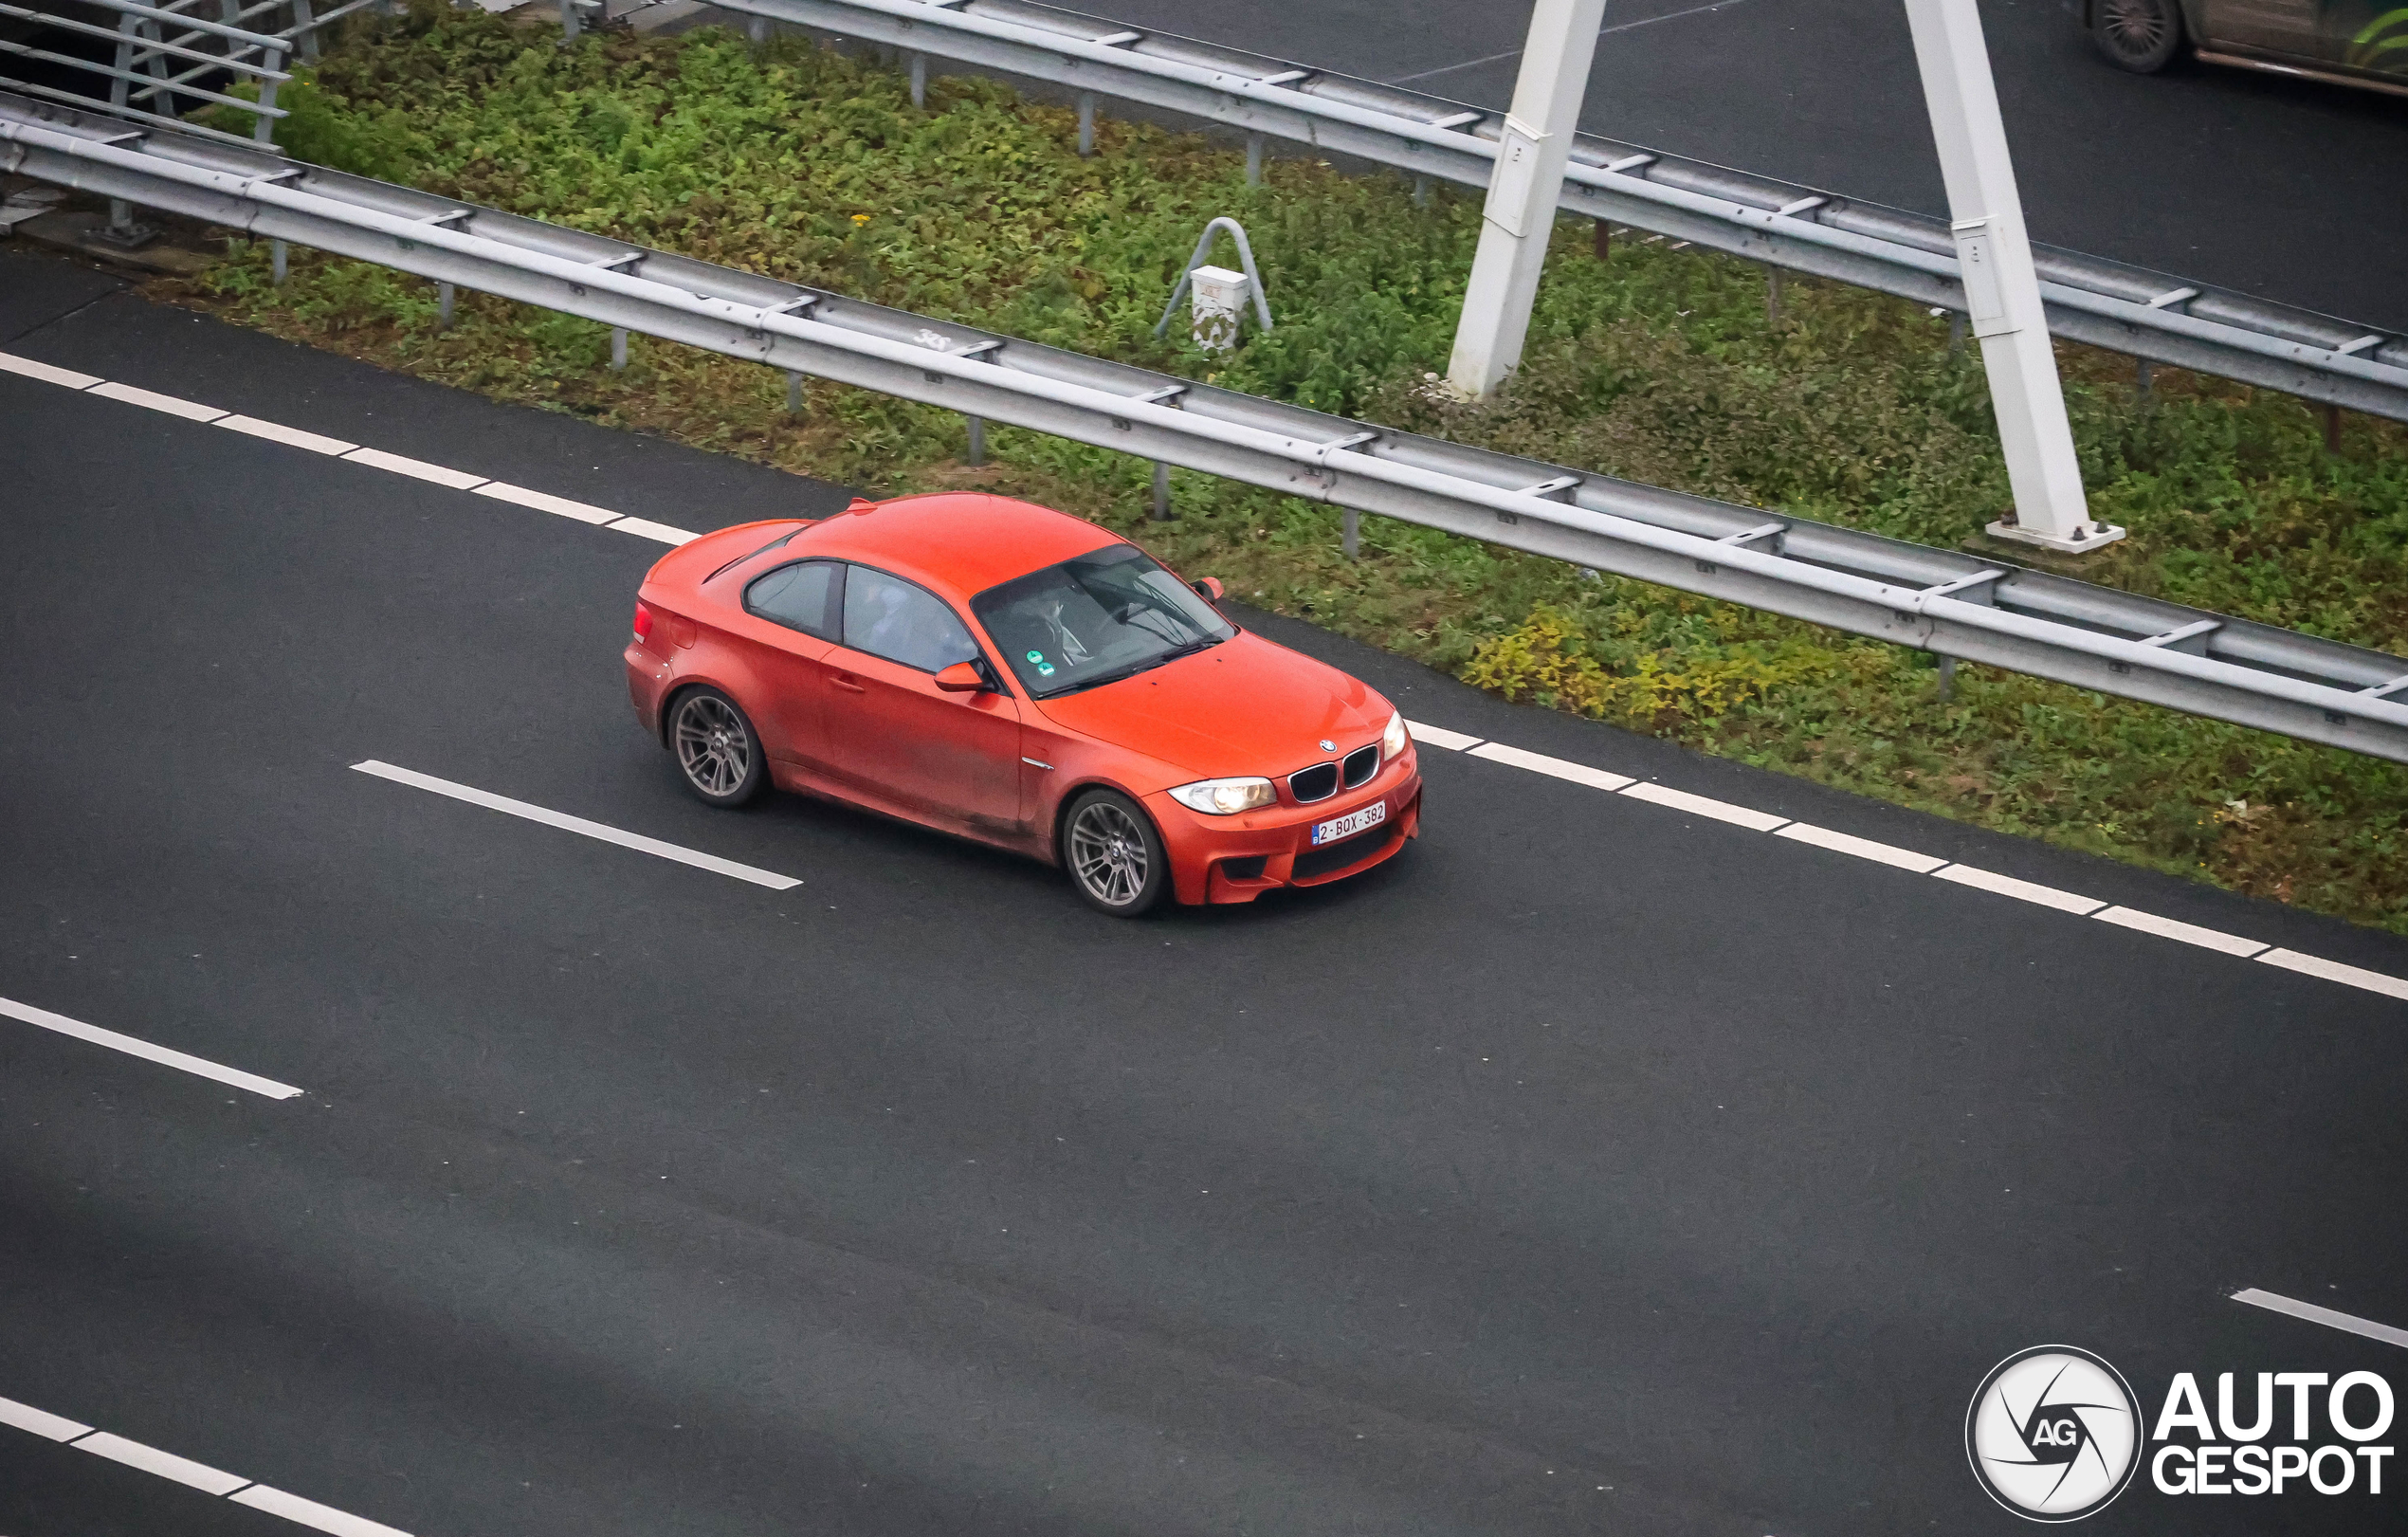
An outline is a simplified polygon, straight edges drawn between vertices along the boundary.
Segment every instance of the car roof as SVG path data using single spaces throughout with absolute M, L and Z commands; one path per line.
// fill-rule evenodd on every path
M 946 589 L 964 599 L 1005 581 L 1123 540 L 1105 528 L 1064 513 L 1006 497 L 981 493 L 935 493 L 900 498 L 822 520 L 800 533 L 785 548 L 790 555 L 840 558 L 870 564 Z

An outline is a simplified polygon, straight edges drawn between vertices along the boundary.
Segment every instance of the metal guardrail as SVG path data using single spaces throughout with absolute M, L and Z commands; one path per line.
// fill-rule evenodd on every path
M 344 255 L 696 347 L 1211 473 L 1345 509 L 1350 537 L 1357 512 L 1371 512 L 1895 643 L 2408 762 L 2407 659 L 1997 562 L 1409 434 L 941 321 L 282 158 L 246 146 L 163 133 L 129 136 L 122 121 L 0 94 L 0 169 Z
M 723 9 L 1146 105 L 1477 188 L 1487 188 L 1505 114 L 1323 69 L 1022 0 L 711 0 Z M 1737 255 L 1963 312 L 1955 248 L 1946 221 L 1583 134 L 1576 139 L 1560 206 L 1566 211 L 1656 232 Z M 2408 337 L 2060 248 L 2034 246 L 2049 325 L 2056 337 L 2408 422 Z
M 291 5 L 305 19 L 309 0 L 219 0 L 217 19 L 196 14 L 204 0 L 75 0 L 75 5 L 116 17 L 114 27 L 13 4 L 0 4 L 0 18 L 27 22 L 73 37 L 98 38 L 114 45 L 113 62 L 106 64 L 22 41 L 0 38 L 0 53 L 104 80 L 108 111 L 121 118 L 240 143 L 238 136 L 183 120 L 186 114 L 211 103 L 252 115 L 255 141 L 269 142 L 275 119 L 288 115 L 275 104 L 278 86 L 292 77 L 282 67 L 294 50 L 291 29 L 271 35 L 245 24 Z M 45 99 L 81 105 L 90 98 L 56 87 L 0 75 L 0 84 Z M 256 85 L 256 101 L 227 94 L 215 86 L 243 81 Z

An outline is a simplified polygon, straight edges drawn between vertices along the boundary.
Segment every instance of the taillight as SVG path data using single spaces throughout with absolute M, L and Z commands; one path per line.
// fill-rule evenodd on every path
M 648 643 L 654 622 L 654 616 L 648 607 L 640 602 L 635 606 L 632 622 L 633 639 L 639 644 Z

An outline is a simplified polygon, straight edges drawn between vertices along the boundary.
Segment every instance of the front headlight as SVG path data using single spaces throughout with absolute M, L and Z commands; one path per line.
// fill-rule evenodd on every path
M 1276 804 L 1276 794 L 1270 780 L 1259 778 L 1235 778 L 1204 780 L 1174 788 L 1168 792 L 1175 799 L 1193 810 L 1209 814 L 1225 815 Z
M 1400 713 L 1394 713 L 1384 731 L 1381 741 L 1383 762 L 1394 759 L 1405 751 L 1410 740 L 1407 726 Z

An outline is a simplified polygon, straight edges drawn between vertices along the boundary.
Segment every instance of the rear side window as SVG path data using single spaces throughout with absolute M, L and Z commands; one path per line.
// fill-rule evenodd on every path
M 845 583 L 843 645 L 931 673 L 954 664 L 976 660 L 980 652 L 966 628 L 948 605 L 921 588 L 870 568 L 854 566 Z
M 753 614 L 824 640 L 834 641 L 838 638 L 838 611 L 843 588 L 841 561 L 803 561 L 782 566 L 753 580 L 744 591 L 744 607 Z

